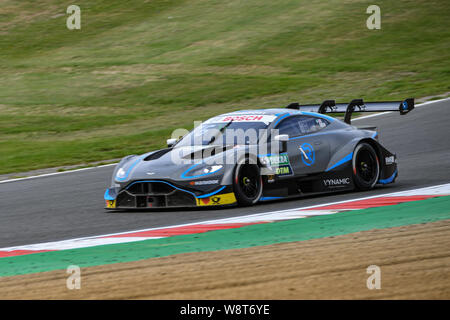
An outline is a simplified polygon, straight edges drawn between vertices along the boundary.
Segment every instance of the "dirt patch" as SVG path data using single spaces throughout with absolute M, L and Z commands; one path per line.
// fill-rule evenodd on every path
M 0 299 L 387 299 L 450 299 L 450 220 L 432 223 L 355 233 L 347 235 L 314 240 L 216 252 L 192 253 L 125 263 L 86 268 L 82 269 L 81 290 L 67 290 L 66 285 L 67 275 L 64 270 L 28 275 L 0 278 Z M 369 274 L 365 271 L 370 264 L 381 267 L 381 290 L 369 290 L 366 285 Z

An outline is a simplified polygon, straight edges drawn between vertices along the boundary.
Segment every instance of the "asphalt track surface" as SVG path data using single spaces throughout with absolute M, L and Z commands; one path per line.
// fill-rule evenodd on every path
M 106 234 L 111 233 L 197 222 L 213 219 L 245 215 L 314 205 L 441 184 L 450 183 L 450 99 L 421 106 L 404 116 L 394 113 L 389 113 L 356 121 L 352 124 L 359 126 L 378 126 L 380 142 L 389 150 L 397 154 L 399 161 L 399 177 L 395 184 L 381 186 L 367 192 L 355 192 L 325 195 L 288 200 L 262 203 L 252 207 L 240 208 L 172 210 L 125 212 L 109 212 L 104 210 L 103 194 L 110 181 L 113 166 L 99 168 L 25 180 L 13 181 L 0 184 L 0 248 Z

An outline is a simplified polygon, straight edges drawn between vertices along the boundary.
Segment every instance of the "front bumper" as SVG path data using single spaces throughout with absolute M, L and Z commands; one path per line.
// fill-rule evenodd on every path
M 161 208 L 193 207 L 204 206 L 212 206 L 231 205 L 236 203 L 236 199 L 231 186 L 223 186 L 219 185 L 211 192 L 201 194 L 195 191 L 186 189 L 169 182 L 160 180 L 160 181 L 153 180 L 151 181 L 135 181 L 128 184 L 127 186 L 116 193 L 116 189 L 112 188 L 106 190 L 104 198 L 106 205 L 105 209 L 138 209 Z

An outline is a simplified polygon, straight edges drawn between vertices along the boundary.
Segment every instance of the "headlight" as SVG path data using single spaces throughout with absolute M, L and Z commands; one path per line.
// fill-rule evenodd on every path
M 210 174 L 218 171 L 224 166 L 220 165 L 215 165 L 213 166 L 209 166 L 205 168 L 201 169 L 203 170 L 197 170 L 200 171 L 206 174 Z
M 126 173 L 126 171 L 122 168 L 121 168 L 117 171 L 116 175 L 116 178 L 123 179 L 125 177 Z
M 210 165 L 198 167 L 200 166 L 197 164 L 190 167 L 182 174 L 182 178 L 193 178 L 207 175 L 215 173 L 219 171 L 223 168 L 223 165 Z

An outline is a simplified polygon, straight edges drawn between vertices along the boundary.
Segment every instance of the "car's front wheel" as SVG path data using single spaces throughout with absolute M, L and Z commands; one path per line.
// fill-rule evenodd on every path
M 260 174 L 260 168 L 255 164 L 241 163 L 236 166 L 234 176 L 234 191 L 238 204 L 244 206 L 248 206 L 254 204 L 259 201 L 263 191 L 262 178 Z
M 379 160 L 375 151 L 373 147 L 369 144 L 364 142 L 357 145 L 353 154 L 352 165 L 354 182 L 358 190 L 368 190 L 373 188 L 377 182 L 379 178 L 380 172 L 380 167 Z

